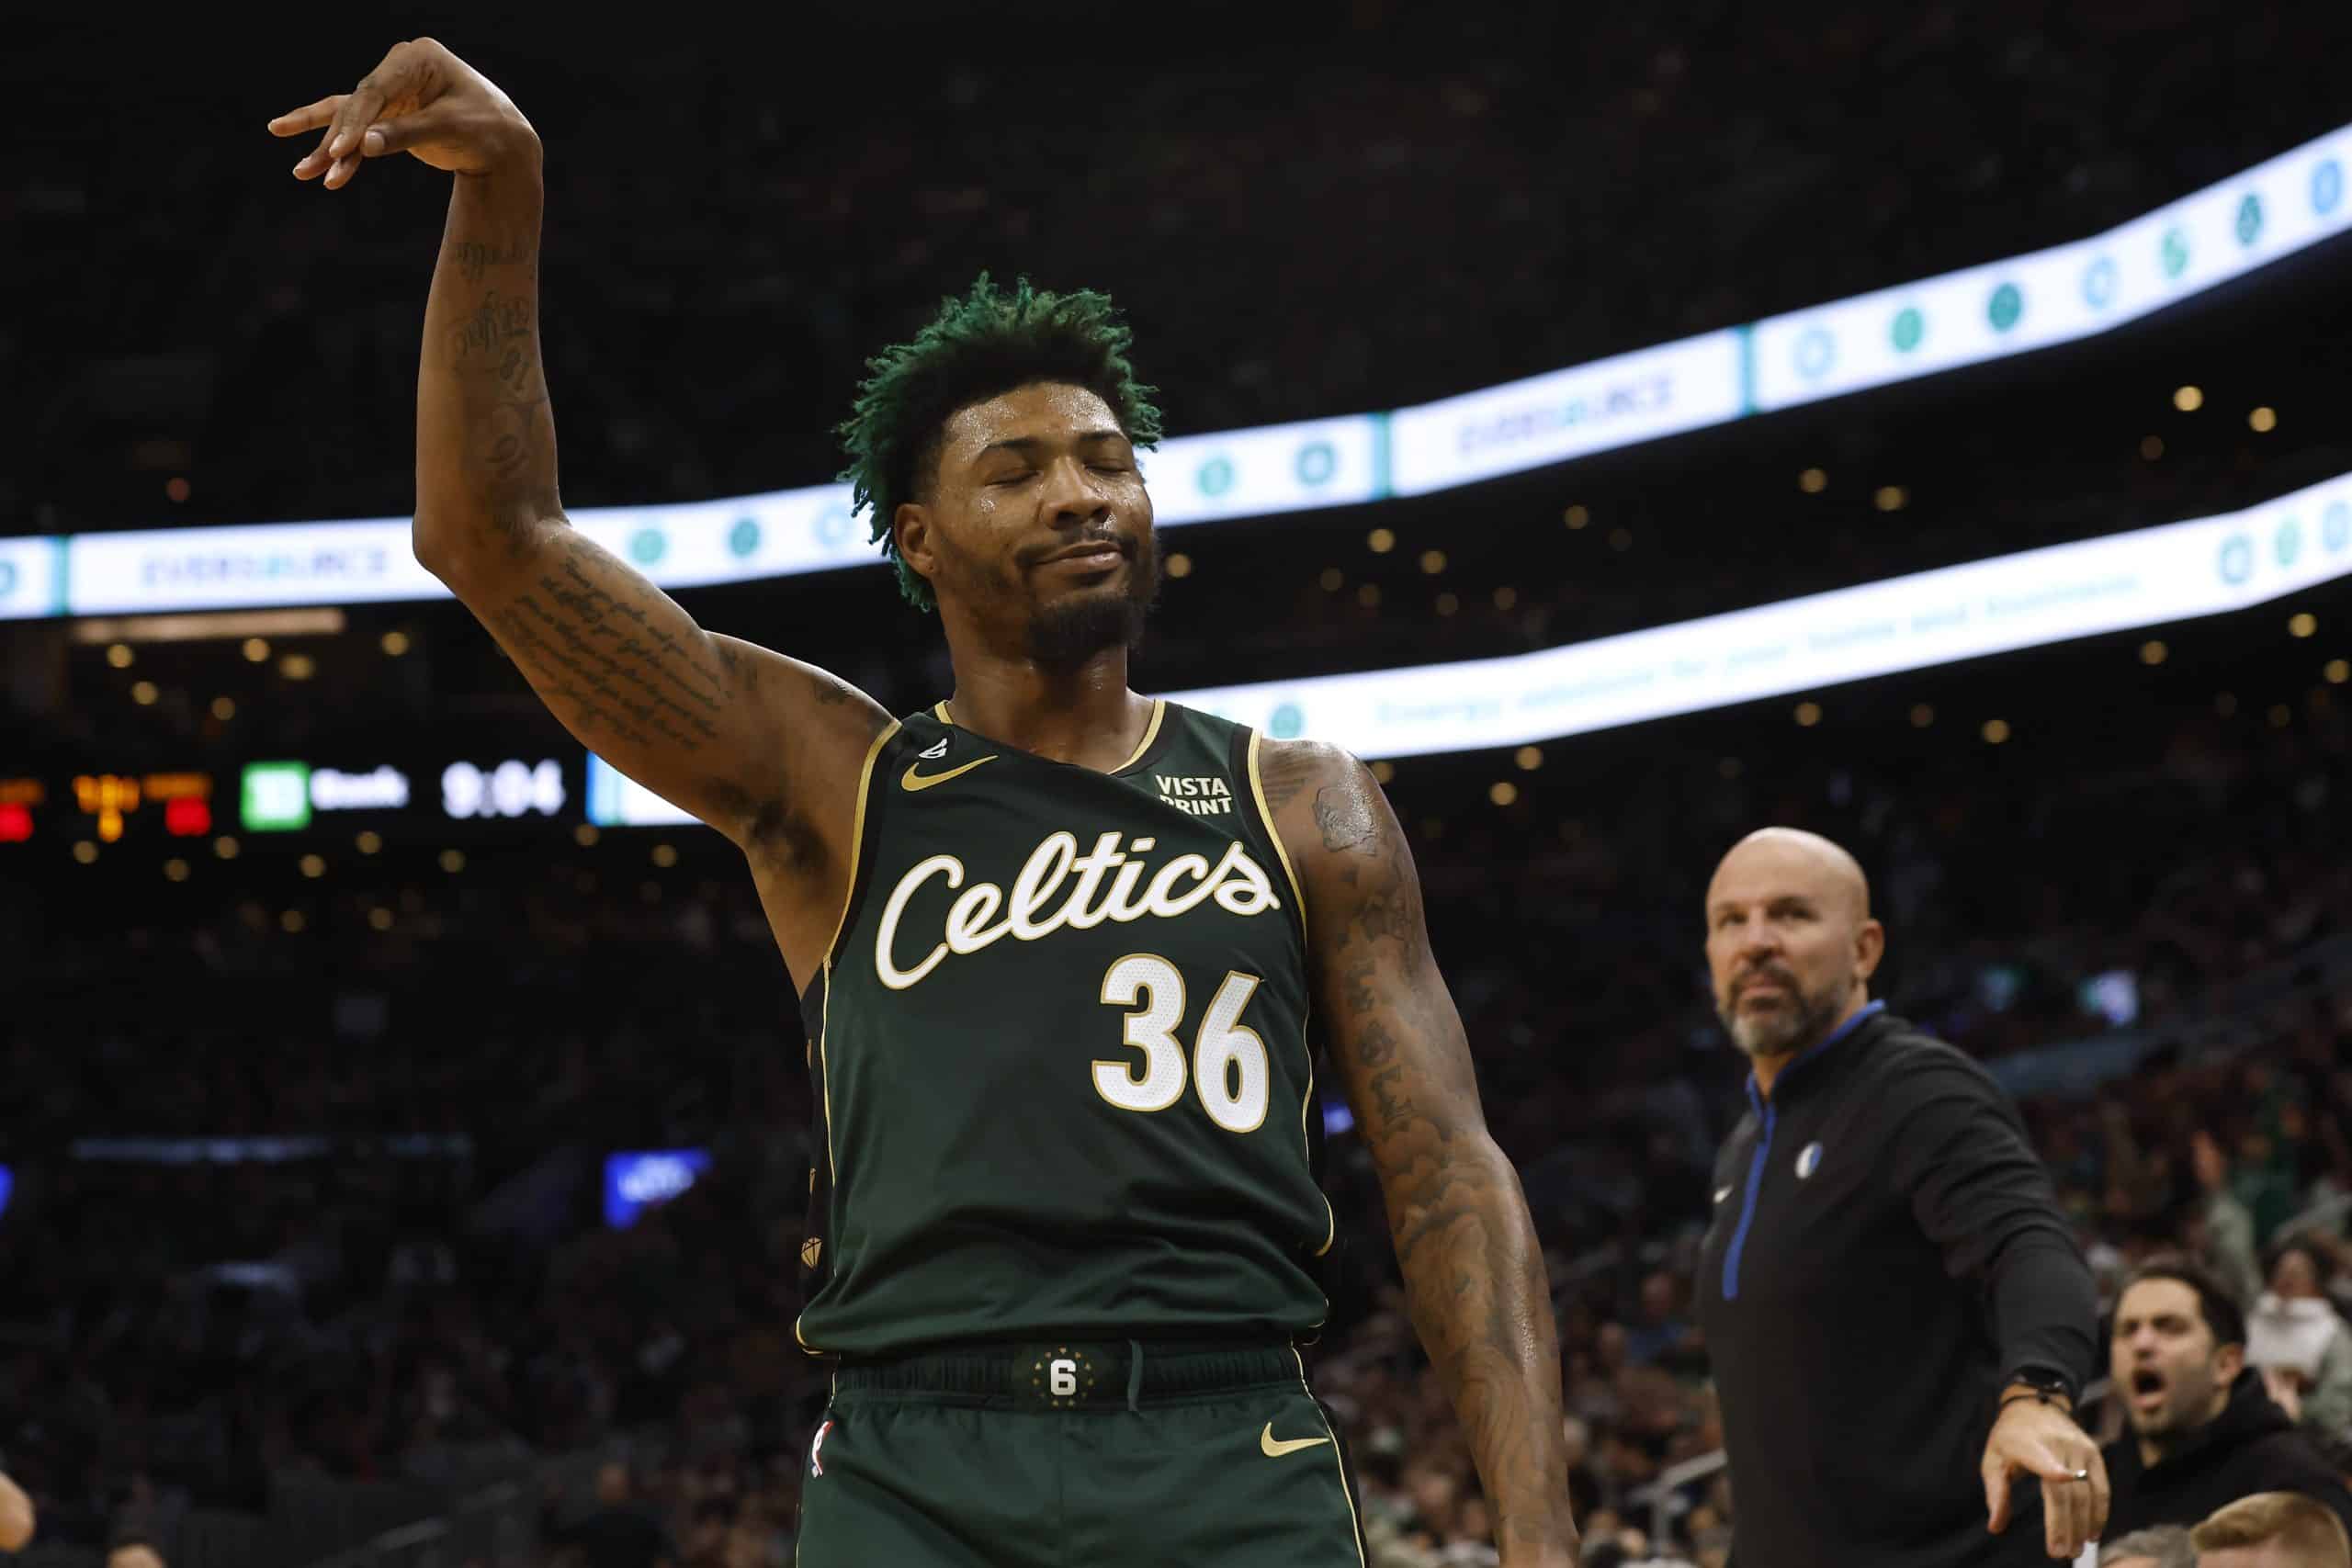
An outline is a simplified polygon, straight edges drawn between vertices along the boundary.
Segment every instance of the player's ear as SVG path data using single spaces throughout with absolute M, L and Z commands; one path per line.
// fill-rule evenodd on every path
M 899 556 L 925 579 L 936 581 L 937 558 L 932 536 L 932 518 L 927 507 L 919 502 L 909 502 L 900 503 L 894 515 L 893 526 Z
M 1857 931 L 1855 957 L 1858 976 L 1866 981 L 1873 975 L 1883 956 L 1885 942 L 1883 924 L 1874 919 L 1865 920 Z

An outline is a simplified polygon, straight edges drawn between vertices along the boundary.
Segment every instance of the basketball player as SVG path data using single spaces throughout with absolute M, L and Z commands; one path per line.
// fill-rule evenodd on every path
M 1376 1162 L 1419 1334 L 1454 1396 L 1509 1568 L 1572 1564 L 1556 1352 L 1541 1260 L 1516 1175 L 1487 1134 L 1458 1017 L 1429 950 L 1415 871 L 1396 821 L 1363 766 L 1328 746 L 1283 742 L 1131 692 L 1126 663 L 1159 577 L 1150 504 L 1136 459 L 1159 429 L 1106 299 L 977 286 L 910 343 L 876 357 L 845 430 L 855 484 L 910 599 L 939 613 L 956 674 L 947 698 L 897 720 L 822 670 L 700 627 L 656 586 L 569 528 L 558 496 L 555 435 L 537 334 L 542 144 L 505 95 L 434 40 L 401 43 L 356 87 L 273 120 L 277 134 L 325 133 L 293 173 L 341 190 L 374 158 L 404 152 L 458 176 L 426 310 L 418 398 L 416 554 L 488 627 L 570 731 L 624 772 L 729 836 L 744 851 L 804 1007 L 819 1109 L 801 1343 L 838 1360 L 833 1396 L 809 1451 L 799 1553 L 805 1568 L 1136 1564 L 1362 1568 L 1363 1549 L 1342 1455 L 1295 1351 L 1327 1311 L 1314 1269 L 1334 1230 L 1316 1178 L 1311 1008 Z

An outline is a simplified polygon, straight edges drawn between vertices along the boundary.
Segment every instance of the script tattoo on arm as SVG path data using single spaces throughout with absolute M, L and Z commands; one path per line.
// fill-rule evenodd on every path
M 495 175 L 457 177 L 426 309 L 417 391 L 417 535 L 420 555 L 450 555 L 488 537 L 515 549 L 534 525 L 560 516 L 555 428 L 539 349 L 539 234 L 543 197 L 537 168 L 517 166 Z
M 1261 778 L 1270 807 L 1306 886 L 1310 953 L 1327 1037 L 1379 1176 L 1413 1324 L 1451 1394 L 1496 1516 L 1496 1540 L 1504 1551 L 1573 1553 L 1577 1538 L 1567 1497 L 1557 1348 L 1542 1256 L 1516 1172 L 1487 1131 L 1463 1027 L 1430 945 L 1418 875 L 1401 829 L 1366 767 L 1332 748 L 1293 743 L 1261 750 Z
M 514 594 L 491 615 L 491 627 L 547 700 L 582 735 L 611 735 L 640 746 L 663 742 L 691 754 L 718 737 L 718 720 L 729 693 L 729 667 L 740 662 L 704 641 L 693 644 L 649 614 L 649 608 L 600 583 L 582 557 L 597 547 L 575 536 L 564 539 L 562 558 L 529 589 Z

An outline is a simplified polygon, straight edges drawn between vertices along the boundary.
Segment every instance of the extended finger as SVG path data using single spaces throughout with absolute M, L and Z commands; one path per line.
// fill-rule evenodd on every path
M 2081 1491 L 2079 1484 L 2070 1481 L 2045 1480 L 2041 1483 L 2046 1552 L 2052 1558 L 2070 1558 L 2080 1549 L 2075 1534 L 2075 1500 L 2070 1495 Z
M 1988 1456 L 1983 1468 L 1983 1474 L 1988 1515 L 1988 1530 L 1996 1534 L 2005 1530 L 2008 1523 L 2010 1479 L 2007 1466 L 1994 1456 Z
M 2070 1560 L 2078 1555 L 2084 1545 L 2094 1538 L 2091 1524 L 2092 1501 L 2089 1485 L 2084 1482 L 2070 1482 L 2064 1485 L 2067 1500 L 2064 1530 L 2052 1555 Z
M 362 80 L 340 106 L 322 143 L 322 150 L 336 161 L 356 160 L 360 135 L 379 115 L 388 94 L 379 83 L 381 68 Z
M 321 184 L 327 189 L 339 189 L 348 185 L 356 177 L 364 160 L 355 152 L 347 155 L 333 159 L 326 168 Z
M 2091 1473 L 2087 1490 L 2091 1495 L 2091 1514 L 2089 1531 L 2091 1540 L 2103 1539 L 2109 1520 L 2111 1504 L 2111 1485 L 2101 1454 L 2094 1449 L 2086 1462 Z
M 277 117 L 267 123 L 271 133 L 280 137 L 289 137 L 328 125 L 346 95 L 338 94 L 316 101 L 309 105 Z

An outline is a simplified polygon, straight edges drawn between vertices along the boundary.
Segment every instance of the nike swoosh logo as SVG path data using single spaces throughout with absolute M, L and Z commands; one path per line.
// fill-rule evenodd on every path
M 1265 1456 L 1277 1458 L 1303 1450 L 1329 1443 L 1331 1439 L 1327 1437 L 1278 1440 L 1272 1437 L 1270 1422 L 1261 1432 L 1261 1448 Z
M 996 760 L 996 754 L 991 754 L 942 773 L 926 776 L 919 773 L 915 765 L 911 764 L 902 776 L 902 785 L 908 792 L 918 792 L 952 780 L 989 761 Z

